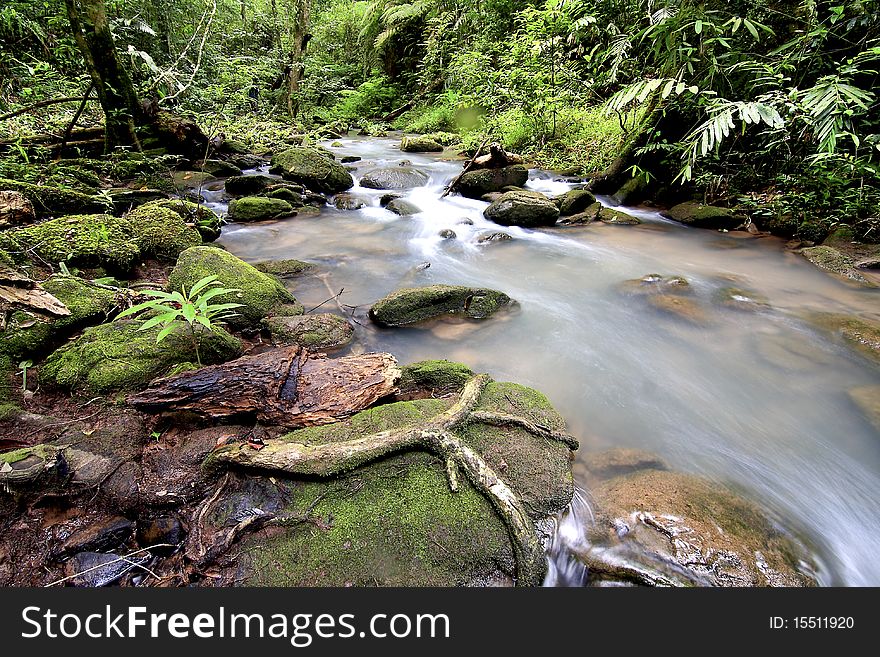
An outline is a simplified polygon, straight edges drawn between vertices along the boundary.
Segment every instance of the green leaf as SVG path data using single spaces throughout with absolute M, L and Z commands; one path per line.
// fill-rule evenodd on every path
M 190 290 L 189 297 L 191 298 L 197 295 L 199 291 L 217 281 L 218 277 L 215 275 L 209 275 L 211 276 L 204 277 L 195 283 Z
M 701 20 L 697 20 L 694 24 L 694 30 L 697 35 L 701 34 L 703 27 L 703 23 Z
M 167 326 L 161 330 L 157 336 L 156 341 L 157 345 L 175 330 L 176 324 L 171 325 Z
M 155 326 L 176 320 L 178 316 L 178 311 L 174 311 L 162 314 L 161 314 L 147 320 L 140 326 L 138 330 L 147 330 Z
M 192 324 L 195 319 L 196 315 L 196 310 L 194 305 L 190 302 L 185 302 L 182 307 L 182 313 L 187 322 Z
M 759 39 L 759 34 L 754 24 L 750 20 L 743 18 L 743 24 L 757 42 Z

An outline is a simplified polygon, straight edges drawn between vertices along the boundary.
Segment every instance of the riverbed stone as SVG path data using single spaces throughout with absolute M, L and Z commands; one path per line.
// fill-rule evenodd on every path
M 852 257 L 832 246 L 822 245 L 802 249 L 800 253 L 814 265 L 844 279 L 872 287 L 877 286 L 855 268 L 856 262 Z
M 228 207 L 228 216 L 230 220 L 238 222 L 254 222 L 294 216 L 298 213 L 287 201 L 276 198 L 250 196 L 232 200 Z
M 484 217 L 498 224 L 508 226 L 537 227 L 554 225 L 559 218 L 560 212 L 554 203 L 544 195 L 538 192 L 526 191 L 511 191 L 505 193 L 491 204 L 484 211 Z
M 386 209 L 400 216 L 407 216 L 417 214 L 421 212 L 421 209 L 415 204 L 403 198 L 392 199 L 386 206 Z
M 224 160 L 214 159 L 206 159 L 200 166 L 201 170 L 207 172 L 216 177 L 241 176 L 243 172 L 239 167 L 232 163 Z
M 176 189 L 180 190 L 191 189 L 198 189 L 218 180 L 214 175 L 207 172 L 199 171 L 174 171 L 172 174 L 172 179 Z
M 347 320 L 337 315 L 326 313 L 281 317 L 274 316 L 265 319 L 264 324 L 270 332 L 273 342 L 282 345 L 299 345 L 308 349 L 320 351 L 342 347 L 351 341 L 354 335 L 354 328 Z
M 358 210 L 368 206 L 368 200 L 361 197 L 344 192 L 336 195 L 333 201 L 335 207 L 340 210 L 351 211 Z
M 407 136 L 402 139 L 400 145 L 400 149 L 405 152 L 412 152 L 416 153 L 429 152 L 440 152 L 444 150 L 444 146 L 441 144 L 426 136 L 417 135 L 419 136 Z
M 561 216 L 566 217 L 574 215 L 583 212 L 589 207 L 596 203 L 596 199 L 591 191 L 583 189 L 572 190 L 554 198 L 553 200 L 559 208 Z
M 603 223 L 611 225 L 622 225 L 627 226 L 638 225 L 642 223 L 640 219 L 622 211 L 607 207 L 602 207 L 596 216 L 597 220 Z
M 283 278 L 294 277 L 315 269 L 315 264 L 293 259 L 281 259 L 279 260 L 271 260 L 254 263 L 254 266 L 258 271 Z
M 598 201 L 591 204 L 581 212 L 567 216 L 562 216 L 556 225 L 563 226 L 580 226 L 589 224 L 595 221 L 599 218 L 600 212 L 605 208 Z
M 169 278 L 170 288 L 180 290 L 184 285 L 188 290 L 203 277 L 216 275 L 222 287 L 238 290 L 212 298 L 212 303 L 238 303 L 244 305 L 234 311 L 238 314 L 227 321 L 229 325 L 238 328 L 259 326 L 261 320 L 282 305 L 295 303 L 295 298 L 275 277 L 259 271 L 254 267 L 226 251 L 212 247 L 202 246 L 188 249 L 181 254 Z
M 387 326 L 401 326 L 416 323 L 434 318 L 452 315 L 461 315 L 475 319 L 484 319 L 513 302 L 506 294 L 495 290 L 462 286 L 442 285 L 434 285 L 425 287 L 399 289 L 373 304 L 369 312 L 371 319 L 379 324 Z
M 880 365 L 880 322 L 858 316 L 833 313 L 813 313 L 807 317 L 820 328 L 838 335 L 850 346 L 870 360 Z
M 482 234 L 477 237 L 476 242 L 479 244 L 486 244 L 499 242 L 512 241 L 513 237 L 507 233 L 499 232 L 488 232 Z
M 202 236 L 199 230 L 186 222 L 180 213 L 161 204 L 149 203 L 138 207 L 125 216 L 130 225 L 141 254 L 171 259 L 176 259 L 185 249 L 202 244 Z
M 210 242 L 216 240 L 220 235 L 223 221 L 216 213 L 205 205 L 184 199 L 179 198 L 154 201 L 149 203 L 144 207 L 161 207 L 175 212 L 188 224 L 193 224 L 202 236 L 203 241 Z
M 401 377 L 398 383 L 399 395 L 422 397 L 438 397 L 460 391 L 469 379 L 474 376 L 474 372 L 467 366 L 463 364 L 445 360 L 428 360 L 412 363 L 401 368 Z
M 250 196 L 257 195 L 265 191 L 269 186 L 279 183 L 278 179 L 262 174 L 254 175 L 238 175 L 227 178 L 225 182 L 225 189 L 227 193 L 233 196 Z
M 0 191 L 12 191 L 20 193 L 28 199 L 33 207 L 38 217 L 45 217 L 72 214 L 104 213 L 110 210 L 111 204 L 107 199 L 64 188 L 47 185 L 39 185 L 17 181 L 5 178 L 0 178 Z
M 462 196 L 474 199 L 481 199 L 485 194 L 500 192 L 506 187 L 511 186 L 523 187 L 528 179 L 528 169 L 523 165 L 519 164 L 500 168 L 487 168 L 474 170 L 463 173 L 455 188 Z
M 732 209 L 716 206 L 708 205 L 695 201 L 688 201 L 674 206 L 661 213 L 661 215 L 687 225 L 699 228 L 733 230 L 742 223 L 742 218 L 737 216 Z
M 420 170 L 410 166 L 396 166 L 373 169 L 365 173 L 360 181 L 361 186 L 367 188 L 396 190 L 407 189 L 424 186 L 429 181 L 429 176 Z
M 119 188 L 107 190 L 106 194 L 111 198 L 114 210 L 118 214 L 154 201 L 164 200 L 168 198 L 168 194 L 162 191 L 153 189 L 140 189 Z
M 335 161 L 324 152 L 315 148 L 305 147 L 293 147 L 273 156 L 271 163 L 272 173 L 280 173 L 284 178 L 301 184 L 313 191 L 325 193 L 335 193 L 347 190 L 353 186 L 354 182 L 349 172 L 339 163 Z
M 515 558 L 507 531 L 491 505 L 461 476 L 456 493 L 450 490 L 445 462 L 426 452 L 412 451 L 394 455 L 358 468 L 338 478 L 314 481 L 276 476 L 259 498 L 254 495 L 243 505 L 296 516 L 310 509 L 317 522 L 292 525 L 278 531 L 270 530 L 248 537 L 234 571 L 248 585 L 390 586 L 395 585 L 440 586 L 485 585 L 490 582 L 514 582 Z M 538 532 L 548 518 L 566 506 L 573 495 L 570 449 L 561 443 L 533 436 L 517 426 L 497 427 L 473 421 L 454 431 L 458 437 L 483 457 L 523 502 Z M 453 397 L 395 402 L 359 413 L 344 422 L 292 432 L 281 439 L 314 444 L 341 441 L 385 430 L 416 427 L 450 407 Z M 476 410 L 521 416 L 554 430 L 564 430 L 564 421 L 540 392 L 510 383 L 490 383 L 479 399 Z M 215 527 L 230 526 L 230 505 L 222 500 L 206 519 Z M 235 481 L 228 496 L 232 496 L 253 482 Z M 260 550 L 247 549 L 260 544 Z
M 145 387 L 152 379 L 165 374 L 176 364 L 196 360 L 195 349 L 188 327 L 178 326 L 159 344 L 156 339 L 161 327 L 141 331 L 142 320 L 125 319 L 89 328 L 79 337 L 51 354 L 40 368 L 40 379 L 66 388 L 83 389 L 92 394 L 102 394 L 116 390 L 130 390 Z M 219 327 L 211 331 L 197 324 L 196 331 L 199 338 L 199 353 L 203 363 L 208 364 L 223 362 L 239 355 L 242 349 L 241 342 Z
M 733 309 L 752 312 L 769 308 L 769 304 L 766 297 L 754 291 L 730 286 L 717 290 L 713 296 L 717 303 L 725 307 Z

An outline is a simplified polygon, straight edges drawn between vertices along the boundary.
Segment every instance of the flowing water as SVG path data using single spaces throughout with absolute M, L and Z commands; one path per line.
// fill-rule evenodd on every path
M 847 397 L 850 387 L 880 384 L 879 371 L 803 319 L 811 311 L 847 312 L 880 319 L 880 291 L 854 288 L 818 270 L 773 238 L 755 238 L 682 227 L 643 207 L 627 210 L 645 222 L 639 226 L 596 225 L 535 231 L 500 227 L 483 218 L 484 202 L 455 197 L 439 198 L 444 186 L 460 171 L 461 162 L 442 161 L 438 156 L 400 153 L 395 139 L 343 139 L 333 151 L 339 156 L 356 154 L 355 179 L 374 166 L 397 166 L 404 158 L 431 176 L 427 185 L 403 193 L 423 212 L 400 218 L 378 205 L 383 192 L 356 187 L 349 192 L 366 200 L 368 208 L 345 212 L 329 206 L 317 216 L 302 216 L 273 222 L 225 227 L 220 243 L 246 261 L 294 258 L 321 264 L 321 275 L 293 280 L 295 295 L 309 310 L 344 289 L 339 300 L 357 322 L 355 350 L 383 350 L 394 354 L 401 363 L 437 358 L 460 361 L 499 380 L 511 380 L 537 388 L 549 397 L 581 442 L 580 454 L 611 447 L 643 448 L 659 454 L 676 469 L 723 481 L 770 511 L 803 539 L 816 555 L 822 584 L 880 585 L 880 512 L 880 436 Z M 365 318 L 369 304 L 400 287 L 436 283 L 476 285 L 501 289 L 519 302 L 518 308 L 481 322 L 449 321 L 418 328 L 378 329 Z M 704 325 L 691 324 L 653 310 L 642 298 L 621 294 L 619 283 L 651 273 L 686 276 L 710 318 Z M 732 285 L 764 296 L 770 307 L 757 313 L 727 308 L 714 301 L 718 290 Z M 552 195 L 572 188 L 545 172 L 531 171 L 529 187 Z M 514 240 L 477 244 L 480 233 L 506 231 Z M 217 210 L 226 210 L 219 191 L 205 194 Z M 458 238 L 445 240 L 437 233 L 448 227 Z M 321 308 L 339 312 L 333 300 Z

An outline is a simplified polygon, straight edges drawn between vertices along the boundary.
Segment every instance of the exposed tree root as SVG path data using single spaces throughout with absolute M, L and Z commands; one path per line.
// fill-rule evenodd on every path
M 227 465 L 289 474 L 330 477 L 363 465 L 392 453 L 413 449 L 424 449 L 437 455 L 445 462 L 451 490 L 458 490 L 458 473 L 463 472 L 473 486 L 491 502 L 508 529 L 516 557 L 518 585 L 530 586 L 540 584 L 543 571 L 543 552 L 533 524 L 522 503 L 514 492 L 480 455 L 453 433 L 455 429 L 471 421 L 484 422 L 498 426 L 515 426 L 547 439 L 560 440 L 570 447 L 577 447 L 577 441 L 573 437 L 538 426 L 524 418 L 510 415 L 474 411 L 490 378 L 485 374 L 472 377 L 465 385 L 459 398 L 453 406 L 418 427 L 389 430 L 341 442 L 310 444 L 273 440 L 258 450 L 242 445 L 224 447 L 211 454 L 206 461 L 207 466 Z

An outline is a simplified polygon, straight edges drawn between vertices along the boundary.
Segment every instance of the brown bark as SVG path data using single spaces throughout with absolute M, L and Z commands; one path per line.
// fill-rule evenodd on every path
M 190 411 L 205 417 L 220 419 L 242 414 L 255 414 L 259 421 L 286 427 L 301 427 L 332 423 L 370 406 L 378 400 L 396 391 L 395 383 L 401 374 L 392 355 L 375 353 L 332 359 L 314 355 L 299 347 L 287 347 L 154 381 L 146 390 L 131 396 L 129 400 L 135 407 L 149 412 L 172 411 Z
M 293 0 L 295 6 L 294 13 L 295 17 L 292 23 L 292 30 L 290 36 L 290 45 L 288 71 L 287 107 L 289 115 L 294 119 L 299 110 L 299 103 L 297 98 L 300 82 L 303 78 L 304 68 L 303 59 L 310 36 L 308 32 L 310 24 L 310 0 Z
M 0 309 L 3 315 L 0 320 L 5 320 L 5 314 L 15 308 L 32 311 L 48 317 L 54 317 L 70 315 L 70 311 L 63 303 L 41 287 L 38 283 L 27 278 L 0 263 Z

